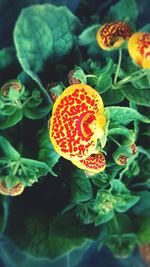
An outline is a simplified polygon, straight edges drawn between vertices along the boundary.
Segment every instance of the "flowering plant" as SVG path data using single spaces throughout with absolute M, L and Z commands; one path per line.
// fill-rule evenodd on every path
M 134 248 L 150 242 L 150 176 L 150 147 L 149 143 L 150 129 L 150 25 L 139 25 L 138 15 L 143 16 L 135 0 L 120 0 L 111 6 L 106 2 L 105 8 L 95 1 L 95 7 L 87 14 L 89 1 L 67 1 L 67 6 L 63 6 L 65 1 L 39 1 L 38 5 L 31 0 L 27 3 L 22 2 L 21 13 L 16 2 L 17 15 L 14 19 L 14 26 L 11 35 L 13 39 L 4 40 L 0 52 L 0 195 L 0 223 L 1 235 L 12 241 L 21 251 L 40 258 L 46 257 L 51 260 L 64 255 L 79 247 L 83 247 L 90 241 L 98 240 L 100 246 L 107 245 L 115 256 L 124 257 L 133 252 Z M 128 3 L 132 11 L 128 10 Z

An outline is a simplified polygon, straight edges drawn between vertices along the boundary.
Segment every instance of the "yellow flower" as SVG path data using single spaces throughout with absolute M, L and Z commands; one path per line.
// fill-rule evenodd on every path
M 90 156 L 83 160 L 77 161 L 73 161 L 71 162 L 79 168 L 82 169 L 87 172 L 95 174 L 100 172 L 104 171 L 104 170 L 106 167 L 106 162 L 105 157 L 102 153 L 98 152 L 100 153 L 90 155 Z
M 138 33 L 134 33 L 130 38 L 128 44 L 128 50 L 131 57 L 135 62 L 137 64 L 144 68 L 150 68 L 150 33 L 142 32 L 136 32 Z
M 100 47 L 105 50 L 110 50 L 118 48 L 131 36 L 132 32 L 132 31 L 129 25 L 122 21 L 117 21 L 113 22 L 107 23 L 101 26 L 97 33 L 97 41 Z
M 24 190 L 24 185 L 22 183 L 18 183 L 10 189 L 7 188 L 5 182 L 6 181 L 1 181 L 0 184 L 0 194 L 6 195 L 9 196 L 16 196 L 21 194 Z
M 52 116 L 49 122 L 50 124 L 50 138 L 53 145 L 57 153 L 69 160 L 80 160 L 85 159 L 96 151 L 96 147 L 97 139 L 102 137 L 104 134 L 104 128 L 106 121 L 104 114 L 104 107 L 103 102 L 98 92 L 91 87 L 85 84 L 74 84 L 65 89 L 61 96 L 59 96 L 54 104 L 52 112 Z

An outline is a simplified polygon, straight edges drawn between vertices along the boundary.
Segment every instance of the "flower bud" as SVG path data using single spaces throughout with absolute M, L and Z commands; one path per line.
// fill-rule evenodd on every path
M 150 68 L 150 33 L 142 32 L 136 32 L 138 33 L 134 33 L 130 38 L 128 44 L 128 50 L 131 57 L 135 63 L 144 68 Z
M 97 40 L 98 44 L 102 49 L 106 50 L 110 50 L 115 49 L 121 47 L 126 40 L 131 36 L 132 32 L 132 31 L 129 25 L 122 21 L 115 21 L 113 22 L 107 23 L 101 26 L 97 33 Z

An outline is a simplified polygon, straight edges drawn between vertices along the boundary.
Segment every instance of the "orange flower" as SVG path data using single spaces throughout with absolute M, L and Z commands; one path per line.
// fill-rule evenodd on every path
M 15 196 L 19 195 L 23 192 L 24 188 L 24 185 L 21 183 L 19 183 L 14 186 L 10 189 L 7 188 L 5 183 L 6 182 L 2 181 L 0 183 L 0 194 L 11 196 Z
M 104 171 L 104 170 L 106 167 L 106 163 L 105 156 L 101 153 L 97 153 L 99 154 L 93 154 L 86 158 L 86 159 L 78 161 L 72 161 L 73 164 L 77 166 L 77 167 L 86 171 L 95 174 L 93 173 L 98 173 Z
M 128 44 L 128 50 L 131 57 L 135 62 L 137 64 L 144 68 L 150 68 L 150 33 L 142 32 L 136 32 L 138 33 L 134 33 L 130 38 Z
M 111 50 L 117 48 L 118 48 L 131 36 L 132 32 L 132 31 L 129 25 L 122 21 L 117 21 L 113 22 L 107 23 L 100 27 L 100 28 L 97 33 L 97 41 L 100 47 L 105 50 Z
M 52 116 L 49 122 L 50 126 L 50 138 L 53 145 L 57 153 L 67 159 L 72 160 L 77 160 L 85 159 L 92 154 L 95 153 L 96 147 L 97 139 L 102 137 L 104 134 L 104 127 L 106 123 L 106 120 L 103 114 L 104 110 L 103 102 L 98 92 L 89 86 L 85 84 L 72 85 L 65 89 L 61 96 L 59 96 L 54 104 L 52 112 Z

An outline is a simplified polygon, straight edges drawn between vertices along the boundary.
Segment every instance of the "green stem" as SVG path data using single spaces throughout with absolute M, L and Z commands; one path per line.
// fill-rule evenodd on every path
M 122 49 L 119 49 L 119 54 L 118 63 L 115 76 L 114 79 L 114 84 L 118 83 L 117 82 L 117 80 L 119 72 L 121 66 L 122 56 Z
M 121 147 L 121 144 L 115 139 L 109 135 L 109 138 L 119 147 Z
M 89 78 L 95 78 L 96 80 L 97 76 L 93 74 L 87 74 L 86 77 Z

